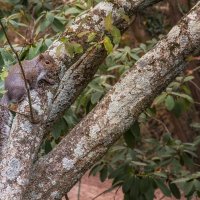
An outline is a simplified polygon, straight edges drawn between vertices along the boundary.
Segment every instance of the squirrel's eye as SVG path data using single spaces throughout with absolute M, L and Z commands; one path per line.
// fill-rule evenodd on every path
M 45 59 L 45 64 L 49 65 L 50 63 L 50 61 L 46 60 Z

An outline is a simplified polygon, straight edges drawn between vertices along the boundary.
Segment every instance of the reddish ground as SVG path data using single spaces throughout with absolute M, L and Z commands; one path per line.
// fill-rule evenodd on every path
M 102 183 L 99 179 L 99 177 L 96 177 L 92 176 L 88 177 L 88 173 L 82 177 L 80 191 L 80 200 L 92 200 L 93 198 L 107 189 L 111 187 L 111 183 L 110 181 L 106 181 Z M 98 200 L 114 200 L 114 196 L 115 198 L 115 200 L 123 200 L 123 195 L 121 191 L 118 191 L 116 195 L 116 190 L 113 190 L 113 191 L 102 195 L 95 199 Z M 76 184 L 68 194 L 68 196 L 69 200 L 77 200 L 78 186 L 78 184 Z
M 99 194 L 106 190 L 107 189 L 111 186 L 111 181 L 106 181 L 102 183 L 99 179 L 98 177 L 94 177 L 92 176 L 88 177 L 88 173 L 84 175 L 81 181 L 80 194 L 80 200 L 91 200 Z M 95 199 L 98 200 L 123 200 L 123 194 L 121 190 L 120 190 L 116 192 L 116 190 L 114 190 L 110 192 L 102 195 Z M 77 200 L 78 188 L 78 184 L 76 184 L 68 194 L 68 196 L 69 200 Z M 175 198 L 169 198 L 163 197 L 162 191 L 158 190 L 155 193 L 155 199 L 153 200 L 175 200 Z M 180 199 L 182 200 L 186 200 L 184 197 Z M 194 199 L 197 200 L 199 199 Z

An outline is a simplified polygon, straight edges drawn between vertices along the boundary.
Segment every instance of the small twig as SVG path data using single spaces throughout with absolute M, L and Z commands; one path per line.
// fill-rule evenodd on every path
M 158 200 L 161 200 L 165 198 L 165 195 L 164 195 Z
M 200 87 L 194 82 L 192 80 L 188 81 L 191 83 L 200 91 Z
M 68 195 L 66 193 L 64 196 L 66 200 L 69 200 Z
M 198 102 L 194 101 L 194 104 L 200 105 L 200 102 Z
M 17 60 L 21 70 L 25 85 L 26 91 L 27 91 L 28 101 L 30 109 L 31 120 L 34 122 L 33 110 L 32 105 L 30 92 L 28 86 L 28 85 L 25 74 L 22 64 L 17 53 L 13 47 L 10 41 L 6 32 L 3 24 L 1 20 L 0 19 L 0 24 L 4 33 L 8 43 L 13 52 L 16 56 Z
M 155 117 L 151 116 L 146 112 L 146 114 L 154 120 L 161 124 L 162 124 L 162 125 L 165 129 L 167 132 L 167 133 L 171 133 L 170 132 L 165 123 Z
M 118 192 L 121 187 L 119 186 L 115 192 L 114 196 L 114 200 L 115 200 L 115 198 Z
M 182 16 L 185 15 L 185 14 L 182 8 L 181 7 L 180 3 L 178 2 L 180 1 L 176 1 L 178 8 L 178 9 L 182 15 Z
M 199 66 L 192 70 L 193 74 L 194 72 L 199 70 L 200 68 L 200 66 Z
M 112 187 L 104 191 L 97 195 L 93 198 L 91 199 L 93 200 L 97 199 L 99 196 L 100 198 L 100 196 L 112 191 L 115 187 L 113 185 Z
M 165 123 L 158 119 L 154 117 L 151 118 L 153 119 L 159 123 L 163 125 L 163 126 L 167 132 L 167 133 L 171 133 L 170 132 Z
M 78 183 L 78 187 L 77 200 L 80 200 L 80 196 L 81 186 L 81 178 L 80 181 Z

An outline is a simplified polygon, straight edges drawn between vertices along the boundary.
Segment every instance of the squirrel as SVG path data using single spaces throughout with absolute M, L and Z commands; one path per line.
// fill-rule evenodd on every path
M 33 89 L 37 88 L 40 81 L 44 81 L 52 85 L 55 84 L 55 77 L 57 72 L 58 72 L 56 64 L 51 56 L 45 53 L 43 53 L 31 60 L 26 60 L 22 62 L 23 69 L 25 74 L 26 80 L 28 84 L 29 89 Z M 5 85 L 4 85 L 6 92 L 3 97 L 0 104 L 8 106 L 11 103 L 18 103 L 22 101 L 25 97 L 27 92 L 26 90 L 25 83 L 20 66 L 18 65 L 20 64 L 16 64 L 9 70 L 8 75 L 5 80 Z

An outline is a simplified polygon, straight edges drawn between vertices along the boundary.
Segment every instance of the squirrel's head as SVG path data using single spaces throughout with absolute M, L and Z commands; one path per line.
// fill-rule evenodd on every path
M 49 71 L 53 71 L 56 70 L 56 64 L 54 60 L 50 55 L 46 53 L 43 53 L 39 55 L 39 61 L 43 66 L 45 68 Z

